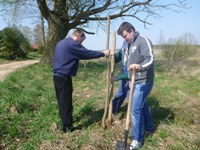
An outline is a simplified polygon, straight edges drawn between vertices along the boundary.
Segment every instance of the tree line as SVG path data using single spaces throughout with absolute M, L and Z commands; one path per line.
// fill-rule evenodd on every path
M 26 26 L 21 26 L 17 27 L 17 26 L 6 27 L 2 30 L 0 30 L 0 56 L 5 58 L 6 59 L 12 60 L 20 58 L 26 58 L 27 54 L 32 51 L 34 50 L 32 46 L 34 44 L 38 46 L 38 52 L 41 53 L 43 52 L 43 45 L 42 38 L 43 38 L 40 33 L 41 33 L 41 26 L 37 24 L 33 30 L 33 32 L 30 27 Z

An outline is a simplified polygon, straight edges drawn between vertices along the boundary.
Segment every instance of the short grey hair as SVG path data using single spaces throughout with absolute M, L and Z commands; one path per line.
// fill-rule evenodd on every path
M 77 29 L 71 34 L 75 35 L 79 35 L 80 37 L 85 39 L 86 37 L 86 36 L 83 30 L 81 29 Z

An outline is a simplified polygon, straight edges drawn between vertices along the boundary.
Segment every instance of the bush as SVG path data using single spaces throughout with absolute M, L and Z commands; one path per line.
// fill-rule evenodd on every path
M 39 46 L 38 52 L 39 54 L 43 54 L 45 48 L 42 44 L 41 46 Z
M 1 33 L 1 38 L 2 36 L 1 43 L 1 50 L 2 56 L 6 57 L 8 59 L 25 58 L 27 54 L 29 50 L 30 52 L 31 47 L 29 41 L 23 35 L 16 27 L 13 27 L 9 28 L 4 28 Z
M 182 65 L 183 64 L 186 62 L 187 62 L 188 58 L 189 58 L 195 55 L 197 51 L 197 47 L 193 45 L 191 45 L 187 43 L 182 42 L 181 40 L 178 40 L 173 43 L 162 45 L 161 50 L 162 48 L 162 55 L 166 60 L 166 65 L 165 67 L 167 72 L 174 70 L 176 67 L 175 71 L 176 69 L 178 71 Z
M 30 42 L 29 41 L 27 38 L 24 38 L 23 43 L 22 41 L 21 47 L 22 51 L 25 51 L 23 52 L 28 53 L 32 51 Z

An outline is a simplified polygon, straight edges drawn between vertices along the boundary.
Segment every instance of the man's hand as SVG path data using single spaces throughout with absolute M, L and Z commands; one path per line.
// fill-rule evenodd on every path
M 140 70 L 140 65 L 138 64 L 132 64 L 129 66 L 129 70 L 131 70 L 135 71 Z
M 102 52 L 106 55 L 104 56 L 109 56 L 110 54 L 110 50 L 105 50 Z

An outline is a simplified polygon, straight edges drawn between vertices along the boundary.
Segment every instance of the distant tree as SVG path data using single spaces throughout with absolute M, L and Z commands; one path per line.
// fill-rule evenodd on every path
M 1 53 L 2 43 L 2 31 L 0 29 L 0 51 Z
M 19 29 L 24 36 L 24 37 L 28 39 L 29 43 L 33 43 L 33 33 L 32 29 L 28 26 L 18 26 Z
M 158 43 L 161 49 L 161 45 L 165 44 L 165 39 L 162 31 L 161 29 L 159 38 Z
M 24 38 L 21 44 L 21 49 L 24 53 L 25 51 L 25 54 L 27 54 L 32 51 L 31 45 L 28 38 L 24 37 Z
M 141 1 L 125 0 L 97 0 L 99 1 L 91 0 L 48 0 L 50 1 L 44 0 L 36 0 L 39 9 L 43 17 L 47 20 L 48 26 L 48 34 L 45 48 L 41 62 L 51 64 L 55 46 L 57 42 L 65 37 L 71 29 L 79 28 L 88 29 L 91 24 L 95 22 L 100 25 L 104 25 L 103 24 L 107 19 L 108 14 L 111 20 L 118 18 L 130 17 L 144 23 L 144 25 L 149 24 L 148 19 L 150 17 L 160 17 L 160 9 L 169 9 L 177 12 L 177 7 L 185 7 L 186 0 L 173 0 L 169 2 L 160 0 L 145 0 Z M 31 7 L 35 1 L 20 0 L 11 0 L 5 1 L 0 3 L 13 4 L 17 4 L 24 8 L 28 3 Z M 88 33 L 93 33 L 91 32 L 85 31 Z
M 39 45 L 43 45 L 43 40 L 42 27 L 40 24 L 38 24 L 34 27 L 33 31 L 34 43 L 35 43 Z
M 40 14 L 41 25 L 42 37 L 42 46 L 44 47 L 46 42 L 45 31 L 45 26 L 44 23 L 45 25 L 44 18 L 42 15 L 43 14 Z
M 30 44 L 27 38 L 25 38 L 21 32 L 15 27 L 11 27 L 13 28 L 4 28 L 2 31 L 1 36 L 2 34 L 2 39 L 1 46 L 2 46 L 1 50 L 1 54 L 5 57 L 9 59 L 13 59 L 26 57 L 27 54 L 30 49 Z
M 187 44 L 192 45 L 196 45 L 197 43 L 197 41 L 195 37 L 192 33 L 185 33 L 178 39 L 181 41 Z
M 197 48 L 195 44 L 194 46 L 194 40 L 195 42 L 194 36 L 191 34 L 184 34 L 184 35 L 177 39 L 169 39 L 169 40 L 166 44 L 162 45 L 162 57 L 166 59 L 165 68 L 166 72 L 173 71 L 175 74 L 178 70 L 179 72 L 181 71 L 181 67 L 183 67 L 183 64 L 187 63 L 187 61 L 197 53 Z

